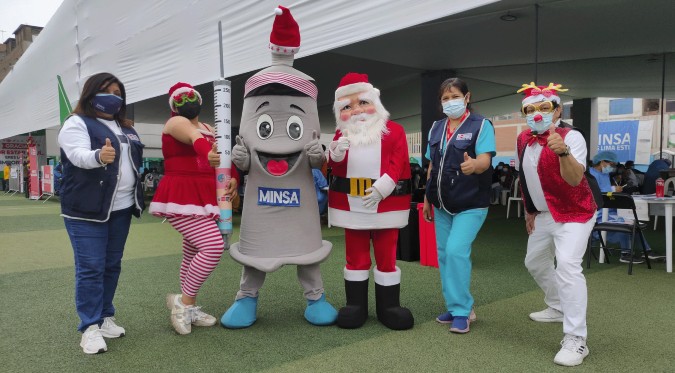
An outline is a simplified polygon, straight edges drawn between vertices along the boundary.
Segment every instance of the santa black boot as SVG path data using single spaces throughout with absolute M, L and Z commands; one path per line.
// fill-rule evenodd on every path
M 375 267 L 376 307 L 378 320 L 387 327 L 394 330 L 404 330 L 412 328 L 414 324 L 414 318 L 410 311 L 406 308 L 400 306 L 400 269 L 396 266 L 396 272 L 380 272 Z
M 368 315 L 368 282 L 369 270 L 348 270 L 346 267 L 344 270 L 346 298 L 347 302 L 346 306 L 339 310 L 337 320 L 337 325 L 342 328 L 350 329 L 359 328 L 366 322 Z

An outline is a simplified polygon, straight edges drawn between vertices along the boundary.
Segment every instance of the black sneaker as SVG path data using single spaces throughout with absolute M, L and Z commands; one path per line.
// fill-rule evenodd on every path
M 618 260 L 622 263 L 630 263 L 631 261 L 631 254 L 629 253 L 622 253 L 620 259 Z M 633 257 L 633 264 L 639 264 L 644 263 L 644 259 L 641 257 Z
M 657 260 L 664 259 L 665 257 L 664 255 L 660 255 L 651 251 L 647 251 L 647 257 L 651 260 Z M 643 260 L 645 258 L 644 253 L 642 256 Z

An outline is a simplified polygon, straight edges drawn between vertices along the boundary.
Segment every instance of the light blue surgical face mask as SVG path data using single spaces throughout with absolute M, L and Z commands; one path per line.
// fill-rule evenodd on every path
M 463 97 L 457 99 L 449 100 L 442 104 L 444 114 L 446 114 L 449 118 L 453 119 L 457 119 L 461 117 L 465 113 L 466 109 L 466 104 Z
M 526 115 L 526 121 L 529 128 L 534 132 L 539 134 L 544 132 L 549 129 L 552 123 L 553 113 L 548 113 L 544 114 L 539 112 L 534 112 L 534 113 Z M 537 114 L 542 116 L 542 120 L 538 122 L 535 122 L 534 118 Z
M 610 173 L 614 172 L 615 168 L 610 165 L 609 165 L 602 168 L 602 173 L 606 174 L 610 174 Z

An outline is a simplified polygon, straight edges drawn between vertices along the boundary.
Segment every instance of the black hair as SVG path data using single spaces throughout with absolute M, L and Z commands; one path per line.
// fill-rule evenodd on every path
M 457 89 L 465 96 L 469 93 L 468 85 L 464 81 L 459 78 L 449 78 L 442 82 L 439 90 L 438 99 L 440 103 L 443 95 L 446 91 L 450 91 L 453 87 Z M 467 109 L 471 110 L 471 104 L 470 101 L 467 105 Z M 442 106 L 441 111 L 442 113 Z
M 93 75 L 87 79 L 82 90 L 79 101 L 73 112 L 74 113 L 88 116 L 93 118 L 97 117 L 96 111 L 91 104 L 92 99 L 112 84 L 117 83 L 120 88 L 121 96 L 123 103 L 119 111 L 113 115 L 113 118 L 118 121 L 121 126 L 128 127 L 132 127 L 134 123 L 126 118 L 126 92 L 123 83 L 116 77 L 109 73 L 99 73 Z

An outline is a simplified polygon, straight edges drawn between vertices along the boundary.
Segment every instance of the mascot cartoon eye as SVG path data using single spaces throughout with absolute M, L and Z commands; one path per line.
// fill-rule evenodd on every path
M 298 140 L 302 137 L 303 133 L 303 124 L 301 119 L 297 116 L 291 116 L 287 122 L 287 133 L 290 138 L 294 140 Z
M 270 116 L 266 114 L 262 114 L 257 121 L 257 133 L 260 138 L 264 140 L 269 138 L 273 132 L 273 121 Z

